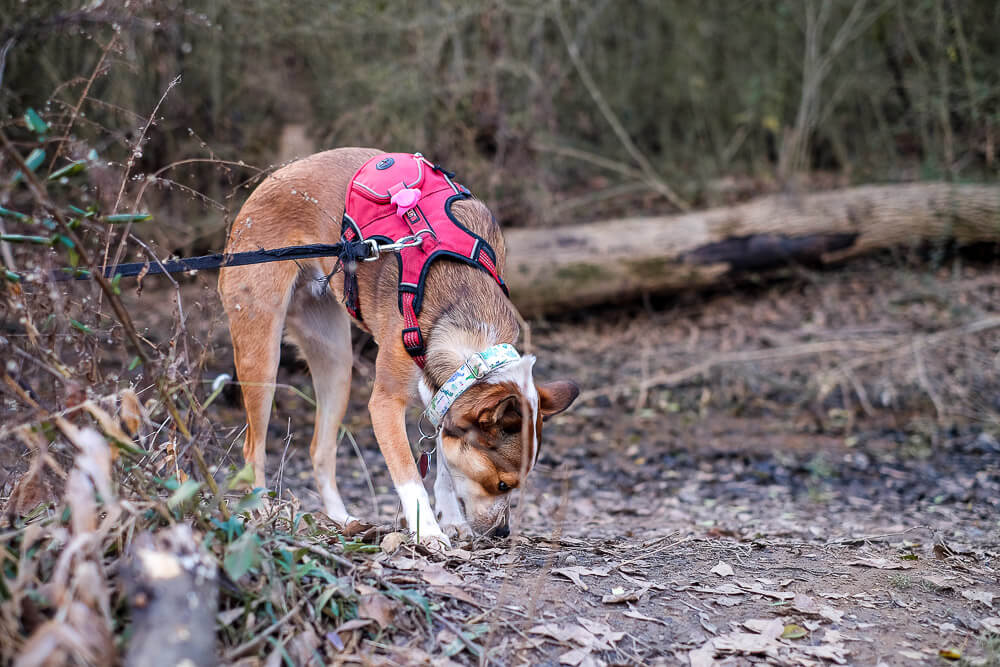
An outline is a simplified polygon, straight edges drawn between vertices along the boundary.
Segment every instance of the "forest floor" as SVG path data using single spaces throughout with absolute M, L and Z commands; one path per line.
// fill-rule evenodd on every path
M 937 664 L 943 656 L 1000 665 L 1000 614 L 991 601 L 1000 605 L 1000 365 L 997 328 L 970 335 L 963 331 L 1000 314 L 1000 274 L 955 263 L 935 274 L 869 260 L 820 276 L 803 271 L 767 288 L 744 287 L 710 296 L 601 311 L 533 325 L 531 341 L 539 379 L 572 377 L 585 389 L 578 404 L 547 426 L 540 461 L 516 507 L 516 532 L 512 540 L 472 544 L 443 560 L 469 601 L 455 601 L 455 625 L 471 622 L 471 639 L 502 664 L 682 663 L 711 664 L 710 655 L 737 665 L 766 658 L 778 663 Z M 279 396 L 273 442 L 288 441 L 288 414 L 292 414 L 292 447 L 272 450 L 273 469 L 306 506 L 318 506 L 305 449 L 309 432 L 301 399 L 287 391 Z M 361 354 L 348 420 L 375 489 L 376 522 L 393 524 L 400 509 L 366 419 L 371 366 Z M 405 664 L 457 650 L 453 629 L 442 628 L 368 649 Z M 341 488 L 350 507 L 362 517 L 373 511 L 368 479 L 349 445 L 339 451 Z M 385 566 L 406 571 L 427 566 L 407 547 L 381 557 Z M 288 384 L 309 386 L 301 365 L 282 369 Z M 677 372 L 708 361 L 720 362 L 688 377 Z M 809 343 L 822 352 L 798 354 Z M 744 362 L 747 350 L 766 351 Z
M 547 423 L 540 461 L 516 500 L 512 538 L 459 544 L 441 554 L 384 536 L 399 529 L 399 505 L 373 438 L 366 408 L 374 346 L 358 336 L 356 372 L 346 426 L 358 446 L 340 445 L 339 485 L 350 510 L 375 526 L 359 536 L 384 549 L 352 553 L 356 591 L 371 596 L 377 581 L 415 590 L 433 602 L 426 614 L 388 596 L 359 610 L 369 619 L 334 628 L 315 621 L 307 638 L 276 632 L 262 654 L 241 659 L 240 664 L 278 664 L 283 655 L 304 665 L 316 654 L 331 662 L 378 664 L 688 664 L 1000 664 L 1000 334 L 1000 275 L 988 264 L 953 258 L 935 271 L 887 255 L 817 275 L 802 268 L 777 281 L 533 322 L 530 343 L 538 380 L 573 377 L 584 391 L 571 410 Z M 311 432 L 310 383 L 304 366 L 287 350 L 278 381 L 303 393 L 279 388 L 271 431 L 268 471 L 280 498 L 308 511 L 320 510 L 307 453 Z M 201 277 L 184 289 L 191 322 L 200 321 L 209 354 L 205 378 L 232 370 L 228 338 L 211 282 Z M 237 390 L 227 390 L 212 410 L 223 464 L 238 465 L 243 420 Z M 131 308 L 161 298 L 146 291 Z

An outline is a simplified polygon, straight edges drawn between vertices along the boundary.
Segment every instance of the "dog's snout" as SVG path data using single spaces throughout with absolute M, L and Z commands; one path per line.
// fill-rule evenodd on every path
M 510 534 L 509 524 L 505 522 L 493 528 L 490 534 L 495 537 L 504 538 L 508 537 Z

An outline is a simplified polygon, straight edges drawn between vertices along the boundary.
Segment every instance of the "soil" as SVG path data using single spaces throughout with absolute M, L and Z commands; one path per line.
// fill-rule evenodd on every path
M 477 604 L 458 604 L 467 620 L 491 625 L 477 641 L 499 664 L 712 664 L 707 655 L 726 664 L 933 664 L 960 656 L 969 664 L 1000 664 L 996 644 L 981 639 L 986 629 L 998 630 L 992 595 L 1000 602 L 1000 460 L 996 329 L 966 335 L 963 326 L 995 316 L 1000 305 L 1000 277 L 986 266 L 962 266 L 960 259 L 934 273 L 882 257 L 820 276 L 802 272 L 766 287 L 743 286 L 704 297 L 625 306 L 532 326 L 531 349 L 539 356 L 536 378 L 574 377 L 585 391 L 571 411 L 547 423 L 542 454 L 517 507 L 515 535 L 508 541 L 482 540 L 446 560 Z M 348 445 L 340 448 L 340 486 L 350 508 L 377 523 L 396 524 L 400 511 L 366 417 L 372 348 L 361 341 L 348 424 L 365 467 Z M 319 507 L 307 461 L 308 407 L 298 395 L 279 391 L 271 455 L 272 477 L 307 506 Z M 437 640 L 398 640 L 407 647 L 369 649 L 404 664 L 425 655 L 439 659 L 455 633 L 439 627 Z M 646 379 L 716 359 L 722 361 L 669 386 L 637 387 Z M 279 381 L 308 390 L 308 379 L 300 363 L 283 365 Z M 826 341 L 830 350 L 814 355 L 783 356 L 795 344 Z M 773 350 L 751 362 L 732 362 L 733 352 Z M 795 638 L 770 639 L 764 622 L 777 619 L 779 632 Z M 451 659 L 466 663 L 473 658 L 464 651 Z M 838 382 L 822 379 L 846 368 Z
M 801 268 L 765 285 L 734 285 L 711 294 L 653 299 L 531 324 L 530 350 L 538 356 L 537 379 L 574 378 L 584 390 L 572 409 L 547 423 L 540 461 L 517 498 L 512 538 L 461 543 L 444 556 L 409 545 L 373 556 L 375 562 L 399 572 L 434 561 L 462 579 L 422 632 L 371 635 L 359 630 L 354 646 L 370 663 L 478 663 L 456 630 L 495 664 L 889 664 L 1000 664 L 1000 511 L 1000 276 L 992 264 L 953 257 L 934 271 L 908 260 L 883 255 L 818 275 Z M 399 528 L 400 509 L 371 431 L 366 406 L 372 378 L 374 345 L 356 331 L 356 369 L 346 428 L 358 445 L 341 444 L 338 481 L 350 510 L 379 526 L 375 539 Z M 307 454 L 312 429 L 308 370 L 286 349 L 270 428 L 269 474 L 282 498 L 297 498 L 304 509 L 320 509 Z M 205 346 L 206 381 L 233 370 L 228 339 L 212 280 L 200 275 L 182 289 L 190 333 Z M 229 386 L 212 408 L 220 466 L 238 466 L 243 419 L 237 388 Z M 150 290 L 128 304 L 149 337 L 166 339 L 171 331 L 164 293 Z

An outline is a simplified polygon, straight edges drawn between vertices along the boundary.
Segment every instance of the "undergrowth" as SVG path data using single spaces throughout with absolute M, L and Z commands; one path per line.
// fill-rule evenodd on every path
M 201 630 L 217 634 L 223 662 L 277 653 L 287 664 L 321 664 L 356 651 L 363 633 L 376 643 L 389 632 L 423 633 L 444 607 L 411 579 L 399 580 L 377 545 L 384 531 L 347 535 L 322 516 L 303 511 L 297 503 L 251 487 L 252 470 L 208 463 L 224 450 L 209 409 L 223 386 L 201 381 L 210 348 L 187 331 L 179 278 L 166 277 L 175 287 L 171 330 L 150 332 L 135 326 L 122 293 L 140 286 L 102 277 L 100 265 L 137 256 L 156 262 L 157 251 L 136 233 L 154 222 L 141 206 L 146 183 L 131 181 L 132 157 L 141 150 L 145 134 L 136 138 L 121 161 L 100 156 L 93 147 L 72 138 L 73 113 L 42 114 L 27 108 L 18 124 L 0 130 L 0 248 L 2 255 L 0 355 L 3 397 L 0 454 L 6 477 L 0 477 L 0 490 L 7 527 L 0 530 L 0 664 L 112 664 L 133 632 L 127 585 L 135 540 L 182 523 L 192 526 L 199 547 L 218 568 L 219 604 L 216 627 Z M 476 647 L 469 638 L 462 636 L 451 654 Z M 413 556 L 429 555 L 413 546 L 401 547 Z

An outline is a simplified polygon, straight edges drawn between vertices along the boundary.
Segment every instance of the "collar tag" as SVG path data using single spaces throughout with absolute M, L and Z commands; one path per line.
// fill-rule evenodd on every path
M 505 342 L 486 349 L 469 357 L 442 386 L 427 405 L 423 415 L 436 431 L 440 429 L 444 416 L 456 400 L 472 386 L 492 372 L 522 358 L 513 346 Z

